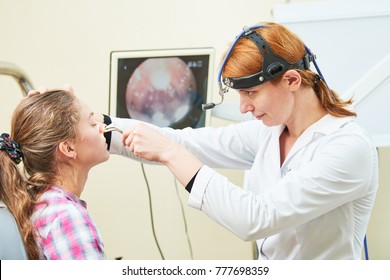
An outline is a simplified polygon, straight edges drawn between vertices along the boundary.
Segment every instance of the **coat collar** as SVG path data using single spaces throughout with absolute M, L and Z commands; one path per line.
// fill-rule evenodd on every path
M 284 163 L 288 162 L 291 157 L 298 151 L 303 147 L 320 137 L 331 134 L 338 129 L 348 123 L 354 120 L 354 117 L 335 117 L 329 114 L 327 114 L 319 120 L 307 128 L 297 140 L 289 152 L 286 159 L 285 159 Z M 274 138 L 280 139 L 279 138 L 286 126 L 284 125 L 274 126 L 272 134 Z M 279 146 L 279 141 L 277 141 L 277 142 Z

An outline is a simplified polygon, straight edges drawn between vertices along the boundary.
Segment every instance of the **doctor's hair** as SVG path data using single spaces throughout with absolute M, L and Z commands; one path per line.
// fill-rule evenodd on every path
M 75 139 L 78 124 L 80 119 L 78 103 L 75 94 L 62 90 L 55 90 L 25 98 L 21 101 L 14 111 L 11 123 L 11 137 L 19 146 L 22 153 L 23 173 L 5 152 L 0 152 L 0 163 L 2 167 L 0 173 L 0 197 L 5 203 L 16 220 L 28 253 L 29 259 L 39 259 L 40 255 L 34 237 L 35 232 L 30 220 L 36 202 L 40 195 L 56 181 L 56 174 L 61 172 L 60 168 L 61 160 L 57 153 L 59 145 L 62 141 Z
M 303 58 L 306 52 L 304 43 L 299 37 L 287 28 L 277 23 L 271 22 L 265 22 L 266 26 L 261 27 L 255 30 L 259 34 L 265 39 L 274 53 L 291 63 L 297 62 Z M 250 40 L 244 38 L 240 38 L 231 52 L 227 60 L 222 73 L 224 77 L 228 77 L 237 78 L 251 75 L 262 71 L 263 57 L 257 46 Z M 310 70 L 302 70 L 296 69 L 302 77 L 302 87 L 311 87 L 314 91 L 319 99 L 322 106 L 329 114 L 336 117 L 351 116 L 356 116 L 356 113 L 347 108 L 352 104 L 352 99 L 344 101 L 338 96 L 336 92 L 330 89 L 319 75 Z M 282 75 L 270 81 L 272 83 L 279 83 Z M 224 53 L 222 57 L 226 57 Z

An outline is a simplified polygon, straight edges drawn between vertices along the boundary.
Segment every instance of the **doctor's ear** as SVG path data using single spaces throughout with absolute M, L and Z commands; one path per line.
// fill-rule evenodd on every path
M 77 152 L 76 152 L 74 143 L 71 141 L 64 141 L 60 143 L 58 149 L 59 153 L 62 158 L 66 158 L 70 159 L 71 158 L 76 159 L 77 155 Z
M 298 90 L 301 84 L 302 80 L 301 76 L 298 72 L 298 71 L 292 69 L 287 71 L 283 74 L 283 79 L 287 81 L 288 85 L 292 91 L 297 90 Z

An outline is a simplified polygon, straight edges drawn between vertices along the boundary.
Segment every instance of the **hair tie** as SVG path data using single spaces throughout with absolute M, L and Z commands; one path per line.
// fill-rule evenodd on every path
M 14 162 L 14 163 L 18 164 L 22 161 L 23 154 L 18 143 L 14 141 L 10 138 L 9 134 L 5 133 L 2 133 L 0 137 L 0 150 L 3 151 L 7 152 L 7 153 Z

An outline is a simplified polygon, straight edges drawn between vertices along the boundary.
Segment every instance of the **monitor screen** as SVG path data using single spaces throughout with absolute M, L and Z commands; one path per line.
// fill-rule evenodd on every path
M 202 111 L 201 104 L 209 102 L 212 94 L 214 52 L 213 48 L 200 48 L 196 49 L 145 50 L 141 51 L 117 51 L 111 52 L 110 79 L 110 103 L 109 114 L 117 117 L 138 119 L 162 127 L 182 128 L 187 127 L 199 128 L 207 125 L 210 113 Z

